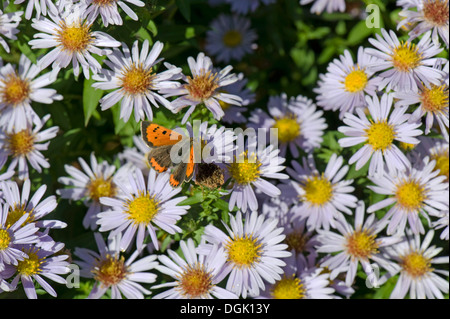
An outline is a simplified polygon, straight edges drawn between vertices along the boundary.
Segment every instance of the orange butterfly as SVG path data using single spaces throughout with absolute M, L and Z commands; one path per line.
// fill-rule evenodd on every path
M 192 179 L 195 165 L 194 160 L 194 148 L 192 144 L 190 146 L 189 159 L 184 158 L 178 163 L 174 163 L 171 158 L 171 152 L 174 146 L 178 144 L 182 150 L 184 143 L 191 143 L 191 140 L 176 132 L 148 121 L 143 121 L 141 124 L 141 131 L 142 137 L 145 142 L 151 149 L 148 155 L 148 160 L 151 167 L 160 173 L 167 171 L 169 167 L 175 167 L 170 176 L 170 185 L 173 187 L 179 187 L 183 182 L 187 182 Z

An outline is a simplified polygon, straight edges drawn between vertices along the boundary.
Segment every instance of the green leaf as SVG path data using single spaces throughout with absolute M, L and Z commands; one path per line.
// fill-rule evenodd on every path
M 350 32 L 348 36 L 347 41 L 348 45 L 352 46 L 360 43 L 368 37 L 373 34 L 373 29 L 368 28 L 366 25 L 366 21 L 362 20 L 356 24 Z
M 92 79 L 85 79 L 84 81 L 83 96 L 83 108 L 85 119 L 84 125 L 87 126 L 88 123 L 90 118 L 96 110 L 97 104 L 98 106 L 99 101 L 103 95 L 104 91 L 102 90 L 96 89 L 92 87 L 93 82 L 95 81 L 91 78 Z
M 181 13 L 188 22 L 190 22 L 191 16 L 191 14 L 190 1 L 182 0 L 175 0 L 175 2 L 179 9 Z
M 198 191 L 191 196 L 179 203 L 179 205 L 193 205 L 202 202 L 204 198 L 203 193 L 200 191 Z

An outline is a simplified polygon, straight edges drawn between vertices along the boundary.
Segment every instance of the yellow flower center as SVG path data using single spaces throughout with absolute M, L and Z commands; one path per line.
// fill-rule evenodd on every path
M 288 115 L 288 116 L 281 118 L 275 119 L 275 123 L 273 126 L 273 128 L 277 129 L 278 134 L 278 138 L 281 143 L 286 143 L 295 140 L 300 134 L 300 125 L 295 118 L 294 115 Z
M 11 240 L 11 238 L 7 229 L 0 229 L 0 251 L 5 249 L 9 247 Z
M 372 146 L 373 150 L 377 151 L 379 150 L 384 151 L 389 148 L 390 148 L 395 138 L 396 134 L 394 128 L 385 121 L 373 123 L 369 129 L 365 130 L 367 135 L 367 143 Z
M 306 245 L 309 239 L 302 231 L 298 230 L 295 230 L 286 235 L 286 237 L 284 241 L 288 246 L 288 251 L 294 250 L 297 254 L 302 253 L 305 251 Z
M 189 94 L 191 98 L 197 101 L 203 101 L 208 99 L 215 94 L 215 90 L 219 87 L 217 73 L 213 73 L 210 71 L 204 72 L 204 71 L 192 78 L 187 76 L 188 84 L 185 84 L 185 88 L 189 91 Z
M 402 72 L 408 72 L 413 69 L 420 65 L 420 62 L 422 58 L 415 45 L 407 42 L 404 42 L 394 49 L 392 57 L 393 64 L 396 69 Z
M 413 150 L 416 146 L 416 144 L 412 144 L 403 142 L 400 142 L 399 145 L 403 150 L 408 152 L 409 151 Z
M 38 274 L 42 271 L 41 266 L 44 261 L 45 258 L 40 259 L 37 254 L 37 251 L 31 250 L 25 252 L 28 256 L 29 257 L 21 261 L 18 261 L 17 270 L 18 274 L 30 276 Z
M 333 187 L 330 181 L 322 175 L 323 176 L 315 176 L 311 178 L 308 178 L 306 182 L 302 188 L 305 192 L 305 193 L 300 200 L 305 201 L 314 206 L 319 206 L 323 205 L 327 203 L 332 199 L 333 195 Z
M 63 50 L 74 52 L 81 52 L 85 50 L 88 46 L 95 38 L 91 35 L 90 27 L 92 26 L 86 23 L 88 22 L 76 22 L 69 26 L 68 26 L 64 20 L 60 24 L 60 28 L 57 33 L 58 40 Z
M 34 146 L 34 135 L 30 134 L 29 130 L 23 130 L 16 133 L 7 134 L 7 140 L 10 142 L 7 145 L 7 147 L 14 157 L 24 156 L 28 154 L 33 150 Z
M 271 294 L 274 299 L 304 299 L 306 296 L 306 289 L 299 278 L 296 278 L 293 274 L 291 277 L 287 277 L 283 274 L 283 278 L 274 284 L 274 285 L 271 289 Z
M 33 211 L 28 212 L 25 209 L 26 204 L 19 205 L 15 204 L 14 205 L 14 206 L 10 208 L 5 224 L 7 228 L 8 228 L 15 224 L 24 214 L 29 213 L 29 215 L 22 225 L 22 226 L 27 224 L 33 221 L 34 220 Z
M 395 194 L 397 202 L 400 206 L 408 211 L 415 211 L 421 207 L 422 207 L 423 203 L 426 198 L 425 190 L 424 187 L 414 180 L 409 181 L 405 181 L 398 185 L 397 184 L 397 189 Z
M 431 262 L 429 258 L 424 257 L 422 253 L 416 252 L 412 252 L 402 258 L 401 265 L 404 271 L 409 275 L 414 278 L 421 277 L 434 270 L 431 267 Z
M 448 0 L 444 1 L 445 0 L 427 0 L 423 2 L 423 10 L 422 8 L 424 18 L 429 22 L 435 26 L 444 26 L 449 24 L 449 4 Z
M 363 231 L 359 230 L 360 231 L 356 231 L 348 237 L 346 245 L 348 254 L 354 258 L 361 259 L 366 259 L 374 254 L 378 253 L 378 245 L 375 240 L 377 235 L 370 235 L 367 231 Z
M 178 288 L 183 296 L 191 299 L 206 296 L 213 286 L 212 283 L 212 278 L 211 274 L 206 271 L 202 265 L 197 264 L 194 266 L 188 265 L 179 279 Z
M 97 178 L 91 180 L 88 185 L 87 187 L 88 191 L 88 196 L 93 200 L 97 202 L 99 202 L 100 197 L 113 197 L 117 194 L 117 189 L 111 178 L 110 178 L 106 180 L 102 177 L 95 177 Z
M 439 169 L 439 175 L 448 177 L 447 178 L 447 183 L 449 180 L 449 149 L 447 148 L 439 152 L 434 153 L 431 155 L 431 159 L 436 161 L 435 170 Z
M 158 203 L 155 199 L 155 197 L 152 197 L 148 194 L 145 195 L 141 193 L 139 197 L 135 197 L 127 203 L 127 208 L 128 218 L 132 220 L 136 224 L 143 224 L 148 225 L 152 221 L 154 217 L 158 212 Z
M 424 87 L 423 91 L 421 93 L 421 100 L 423 109 L 429 112 L 442 112 L 449 104 L 449 91 L 448 86 L 444 84 L 441 86 L 431 85 L 431 88 Z
M 250 236 L 245 235 L 242 237 L 238 237 L 233 239 L 226 243 L 226 248 L 228 255 L 228 260 L 232 262 L 236 267 L 241 268 L 249 268 L 256 262 L 260 259 L 262 251 L 261 248 L 262 244 L 259 244 L 256 238 L 255 239 Z
M 21 79 L 15 72 L 7 75 L 2 81 L 4 86 L 0 93 L 1 101 L 7 104 L 11 105 L 16 106 L 28 99 L 31 91 L 30 87 L 30 83 L 26 80 Z
M 358 67 L 358 69 L 353 68 L 353 72 L 352 70 L 346 77 L 344 83 L 346 91 L 353 93 L 362 91 L 366 86 L 368 81 L 368 78 L 365 72 Z
M 242 40 L 242 34 L 238 31 L 234 30 L 230 30 L 226 32 L 223 37 L 223 42 L 225 45 L 226 46 L 232 48 L 236 47 L 241 44 Z
M 124 259 L 123 255 L 119 260 L 118 256 L 112 256 L 109 254 L 107 254 L 105 259 L 101 260 L 97 260 L 97 264 L 96 265 L 91 272 L 93 273 L 95 280 L 100 282 L 103 285 L 107 287 L 118 284 L 120 282 L 126 277 L 128 272 L 127 268 L 124 263 Z
M 248 184 L 256 180 L 260 176 L 260 172 L 259 168 L 262 164 L 258 160 L 255 154 L 248 156 L 247 151 L 246 151 L 237 158 L 235 156 L 235 161 L 229 165 L 229 172 L 232 178 L 239 184 L 243 185 Z
M 92 0 L 92 3 L 98 6 L 110 6 L 117 2 L 117 0 Z
M 144 94 L 152 89 L 152 85 L 155 75 L 152 71 L 152 68 L 146 69 L 141 65 L 136 65 L 134 64 L 130 67 L 126 67 L 122 72 L 123 76 L 120 78 L 121 82 L 122 89 L 128 94 L 133 95 Z

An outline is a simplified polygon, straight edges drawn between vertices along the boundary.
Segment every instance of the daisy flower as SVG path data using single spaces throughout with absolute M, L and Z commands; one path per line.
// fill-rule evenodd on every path
M 387 228 L 387 234 L 390 235 L 395 233 L 400 234 L 404 232 L 407 223 L 414 234 L 423 233 L 425 232 L 420 216 L 421 215 L 429 221 L 428 214 L 439 217 L 440 211 L 448 209 L 449 199 L 448 183 L 445 182 L 445 176 L 438 176 L 439 171 L 434 170 L 435 162 L 425 158 L 424 161 L 424 167 L 420 169 L 413 168 L 401 171 L 385 173 L 381 176 L 373 176 L 368 178 L 376 185 L 367 187 L 378 194 L 387 195 L 387 198 L 376 203 L 370 206 L 367 211 L 372 213 L 387 207 L 391 206 L 380 222 L 389 224 Z
M 382 78 L 379 85 L 379 90 L 386 88 L 387 92 L 392 89 L 396 91 L 412 91 L 417 92 L 420 81 L 427 86 L 431 84 L 439 85 L 444 72 L 434 67 L 440 61 L 446 59 L 433 58 L 443 50 L 440 46 L 431 42 L 431 32 L 427 32 L 416 45 L 409 40 L 405 42 L 400 42 L 396 35 L 392 30 L 388 33 L 385 29 L 381 29 L 382 36 L 376 33 L 376 39 L 370 38 L 369 41 L 375 48 L 367 48 L 366 53 L 380 59 L 369 68 L 371 72 L 385 71 L 377 75 Z
M 37 61 L 39 68 L 44 69 L 51 64 L 53 69 L 53 74 L 55 77 L 61 68 L 65 68 L 72 62 L 74 75 L 78 78 L 80 66 L 86 79 L 90 78 L 90 69 L 95 74 L 101 70 L 101 64 L 90 54 L 93 53 L 102 56 L 112 54 L 109 48 L 121 46 L 120 42 L 116 41 L 109 35 L 103 32 L 91 30 L 92 25 L 82 18 L 83 7 L 74 5 L 74 9 L 68 10 L 56 15 L 49 12 L 49 19 L 45 18 L 33 19 L 32 27 L 41 33 L 34 34 L 35 39 L 28 41 L 32 49 L 41 49 L 54 48 L 49 52 Z M 105 47 L 105 49 L 100 49 L 97 47 Z
M 448 209 L 444 211 L 438 216 L 439 218 L 438 220 L 432 223 L 433 228 L 436 230 L 444 228 L 441 233 L 440 238 L 442 240 L 449 240 L 449 211 Z
M 47 11 L 57 15 L 58 11 L 58 10 L 55 4 L 52 0 L 15 0 L 13 4 L 20 4 L 26 1 L 28 1 L 25 11 L 25 19 L 30 20 L 32 16 L 33 10 L 36 9 L 36 18 L 40 18 L 41 14 L 45 16 L 47 15 Z
M 333 280 L 339 273 L 346 272 L 345 284 L 350 287 L 354 283 L 359 263 L 368 277 L 374 271 L 371 262 L 375 262 L 378 265 L 382 266 L 387 264 L 388 260 L 380 253 L 380 249 L 394 244 L 400 241 L 401 237 L 380 237 L 379 233 L 385 228 L 375 219 L 375 215 L 371 214 L 365 221 L 365 206 L 363 201 L 359 201 L 355 211 L 355 217 L 354 226 L 350 225 L 344 218 L 339 218 L 336 224 L 336 228 L 339 234 L 331 231 L 319 230 L 317 240 L 321 243 L 316 252 L 330 254 L 334 254 L 320 265 L 331 270 L 330 279 Z
M 190 206 L 178 206 L 178 204 L 188 197 L 173 197 L 181 192 L 181 188 L 173 188 L 169 183 L 170 173 L 162 173 L 157 175 L 155 171 L 151 169 L 146 184 L 142 172 L 137 168 L 134 175 L 130 174 L 128 184 L 118 180 L 117 185 L 122 192 L 114 197 L 100 197 L 100 204 L 110 208 L 97 215 L 99 219 L 96 223 L 100 225 L 100 232 L 110 231 L 110 238 L 122 232 L 123 234 L 119 244 L 122 250 L 126 250 L 130 245 L 132 240 L 136 235 L 136 242 L 137 250 L 141 251 L 144 247 L 144 239 L 148 233 L 155 248 L 159 249 L 156 231 L 158 227 L 170 234 L 180 233 L 181 229 L 174 224 L 186 213 Z
M 403 8 L 403 10 L 398 15 L 404 18 L 398 25 L 398 29 L 406 25 L 415 27 L 409 32 L 410 39 L 412 40 L 429 31 L 432 30 L 432 39 L 434 43 L 439 44 L 439 36 L 448 48 L 449 46 L 449 5 L 448 0 L 410 0 L 408 6 Z
M 266 130 L 269 137 L 270 129 L 276 129 L 280 151 L 280 156 L 286 157 L 287 148 L 295 159 L 299 156 L 299 148 L 307 152 L 311 152 L 314 148 L 319 147 L 322 141 L 322 136 L 327 126 L 321 110 L 317 111 L 316 106 L 310 99 L 300 95 L 295 98 L 293 97 L 288 101 L 285 93 L 280 96 L 270 97 L 268 104 L 268 114 L 258 108 L 252 112 L 250 117 L 248 127 L 252 127 L 256 130 L 261 128 Z
M 35 280 L 38 285 L 53 297 L 57 297 L 57 293 L 49 283 L 44 279 L 47 278 L 55 282 L 61 284 L 66 284 L 66 279 L 60 276 L 70 272 L 69 263 L 65 260 L 70 256 L 59 253 L 64 247 L 64 245 L 60 243 L 54 243 L 52 249 L 37 248 L 36 246 L 30 245 L 25 245 L 22 249 L 24 253 L 28 255 L 28 258 L 18 262 L 16 269 L 17 273 L 11 283 L 12 287 L 16 287 L 20 280 L 28 299 L 37 299 L 37 295 L 34 282 Z
M 449 257 L 435 257 L 444 249 L 440 247 L 430 246 L 434 236 L 434 231 L 430 229 L 422 241 L 418 234 L 412 236 L 408 235 L 406 239 L 402 242 L 389 248 L 387 252 L 392 261 L 393 270 L 381 278 L 382 282 L 393 276 L 400 274 L 395 287 L 390 296 L 391 299 L 403 299 L 409 294 L 409 299 L 444 299 L 444 294 L 448 294 L 449 290 L 449 285 L 446 279 L 450 273 L 446 270 L 437 269 L 432 265 L 449 264 Z
M 232 60 L 240 61 L 246 54 L 251 54 L 255 47 L 254 43 L 257 38 L 256 32 L 252 29 L 250 29 L 250 20 L 242 16 L 234 15 L 220 14 L 217 18 L 212 21 L 210 25 L 210 30 L 206 32 L 205 49 L 208 54 L 215 57 L 218 62 L 223 62 L 228 63 Z
M 98 248 L 98 252 L 83 248 L 76 247 L 74 253 L 81 260 L 75 261 L 81 267 L 80 275 L 85 278 L 91 278 L 95 280 L 94 285 L 87 299 L 100 299 L 110 289 L 112 299 L 122 299 L 122 295 L 129 299 L 144 299 L 145 295 L 151 294 L 151 292 L 143 287 L 140 283 L 150 284 L 155 282 L 157 276 L 147 271 L 154 269 L 158 264 L 156 255 L 151 255 L 138 259 L 139 255 L 139 251 L 135 251 L 127 259 L 121 254 L 120 243 L 120 238 L 116 237 L 109 239 L 107 245 L 99 232 L 94 234 L 95 240 Z
M 43 168 L 51 167 L 49 163 L 40 152 L 48 149 L 49 142 L 45 142 L 54 138 L 58 132 L 59 128 L 55 126 L 41 131 L 41 130 L 50 117 L 50 115 L 45 115 L 41 121 L 41 119 L 35 119 L 35 124 L 33 129 L 29 124 L 26 129 L 19 130 L 5 131 L 0 129 L 0 166 L 1 168 L 9 156 L 11 156 L 11 161 L 8 167 L 8 170 L 15 170 L 18 166 L 18 178 L 23 180 L 29 177 L 29 171 L 28 162 L 34 170 L 41 173 Z
M 391 113 L 393 98 L 392 94 L 383 94 L 380 100 L 375 94 L 372 98 L 366 95 L 366 100 L 368 107 L 369 118 L 361 109 L 356 109 L 357 116 L 349 113 L 345 114 L 343 122 L 349 126 L 340 126 L 337 130 L 347 136 L 338 141 L 341 147 L 349 147 L 364 143 L 364 145 L 349 159 L 349 164 L 356 163 L 356 170 L 360 169 L 370 160 L 369 175 L 382 174 L 386 165 L 391 170 L 397 169 L 402 170 L 410 167 L 409 161 L 402 151 L 394 144 L 394 141 L 417 145 L 420 141 L 415 137 L 421 135 L 422 131 L 418 129 L 421 123 L 408 123 L 409 115 L 405 114 L 406 108 L 402 107 L 394 108 Z
M 21 20 L 21 16 L 23 13 L 23 11 L 20 11 L 8 13 L 4 13 L 0 9 L 0 44 L 8 54 L 11 51 L 7 43 L 3 38 L 4 37 L 13 40 L 17 40 L 16 34 L 20 31 L 17 28 Z
M 344 165 L 343 157 L 333 154 L 330 158 L 324 172 L 320 173 L 317 169 L 312 156 L 303 159 L 303 166 L 295 161 L 290 162 L 293 168 L 288 167 L 287 171 L 294 181 L 290 181 L 290 185 L 296 190 L 295 194 L 296 198 L 293 212 L 298 215 L 300 219 L 307 219 L 306 223 L 308 230 L 324 228 L 323 229 L 327 230 L 331 227 L 336 227 L 335 220 L 344 213 L 349 215 L 353 214 L 350 208 L 356 207 L 357 198 L 352 193 L 355 189 L 351 185 L 354 181 L 344 179 L 349 169 L 349 165 Z
M 159 41 L 155 43 L 149 53 L 149 42 L 145 40 L 139 53 L 138 41 L 134 42 L 131 52 L 125 43 L 122 44 L 122 52 L 118 49 L 114 49 L 112 53 L 107 56 L 109 60 L 105 60 L 105 64 L 111 69 L 104 69 L 92 78 L 98 82 L 93 84 L 94 88 L 105 90 L 115 90 L 102 98 L 100 102 L 102 110 L 109 109 L 121 100 L 121 107 L 120 118 L 126 122 L 130 117 L 133 110 L 135 121 L 139 122 L 147 117 L 151 121 L 153 118 L 152 105 L 158 108 L 160 103 L 167 108 L 171 109 L 171 103 L 155 91 L 175 87 L 177 83 L 170 80 L 182 71 L 180 68 L 171 68 L 163 72 L 157 73 L 154 70 L 155 65 L 163 59 L 157 59 L 163 48 L 163 44 Z
M 87 229 L 96 230 L 98 218 L 96 215 L 107 207 L 100 205 L 100 197 L 114 197 L 118 194 L 119 190 L 117 186 L 117 179 L 126 178 L 117 171 L 115 166 L 109 164 L 105 161 L 99 163 L 93 153 L 90 154 L 90 166 L 84 159 L 80 158 L 78 160 L 82 170 L 70 165 L 65 165 L 65 170 L 69 175 L 69 177 L 62 177 L 58 178 L 58 182 L 69 187 L 64 189 L 59 189 L 55 192 L 63 198 L 71 200 L 83 200 L 84 204 L 89 208 L 83 220 L 83 226 Z
M 331 13 L 339 11 L 340 12 L 344 12 L 346 8 L 346 4 L 345 0 L 300 0 L 300 5 L 306 5 L 311 3 L 314 2 L 314 3 L 311 7 L 311 13 L 320 14 L 324 11 L 326 10 L 327 13 Z
M 9 132 L 14 128 L 17 130 L 25 129 L 27 125 L 31 124 L 38 116 L 31 106 L 32 101 L 45 104 L 51 104 L 56 100 L 62 100 L 62 96 L 58 94 L 55 89 L 45 88 L 56 80 L 50 77 L 50 73 L 46 73 L 39 76 L 40 71 L 39 67 L 33 64 L 26 56 L 22 54 L 19 61 L 18 70 L 13 65 L 8 64 L 0 68 L 0 110 L 2 114 L 0 118 L 0 126 L 6 128 Z
M 287 251 L 287 245 L 282 243 L 285 237 L 282 233 L 283 228 L 277 227 L 278 220 L 274 219 L 267 219 L 262 215 L 258 215 L 257 211 L 247 215 L 244 223 L 241 212 L 239 210 L 234 217 L 230 213 L 230 227 L 224 223 L 228 235 L 218 228 L 212 225 L 206 226 L 202 237 L 206 242 L 199 246 L 199 254 L 210 254 L 213 250 L 213 245 L 217 245 L 225 250 L 227 261 L 222 272 L 224 276 L 229 275 L 226 286 L 226 289 L 245 299 L 247 296 L 254 297 L 259 295 L 259 291 L 265 289 L 265 284 L 263 279 L 271 285 L 282 278 L 281 275 L 283 271 L 282 267 L 287 264 L 281 259 L 288 257 L 292 254 Z
M 378 87 L 380 78 L 375 76 L 369 68 L 377 59 L 367 54 L 363 47 L 359 47 L 355 62 L 347 49 L 338 59 L 334 59 L 327 67 L 327 73 L 320 75 L 320 79 L 317 87 L 313 91 L 318 94 L 317 99 L 317 105 L 322 107 L 326 110 L 339 111 L 339 116 L 341 120 L 346 112 L 354 113 L 355 108 L 366 108 L 365 95 L 374 95 Z
M 186 241 L 180 240 L 180 246 L 184 259 L 171 249 L 166 250 L 168 255 L 160 255 L 158 258 L 161 264 L 156 267 L 160 272 L 175 279 L 176 280 L 151 287 L 154 289 L 173 287 L 154 296 L 153 299 L 211 299 L 214 297 L 220 299 L 237 299 L 238 297 L 233 293 L 225 289 L 218 286 L 223 280 L 225 276 L 223 270 L 227 257 L 223 247 L 219 247 L 215 244 L 206 256 L 197 253 L 194 241 L 191 238 Z
M 174 88 L 166 88 L 159 90 L 165 97 L 180 96 L 172 102 L 171 109 L 173 113 L 177 113 L 185 107 L 189 107 L 182 120 L 182 124 L 186 123 L 189 117 L 198 105 L 203 103 L 207 109 L 211 111 L 216 120 L 220 120 L 224 115 L 224 112 L 218 101 L 239 106 L 242 105 L 242 98 L 236 95 L 221 92 L 222 88 L 240 80 L 235 74 L 229 74 L 233 67 L 229 65 L 217 73 L 213 69 L 213 65 L 211 59 L 202 52 L 200 52 L 195 60 L 192 56 L 187 59 L 192 76 L 181 75 L 185 84 L 180 84 Z
M 234 158 L 231 163 L 225 164 L 225 171 L 226 179 L 231 178 L 231 183 L 229 205 L 230 212 L 236 206 L 245 213 L 248 207 L 252 211 L 258 209 L 258 202 L 254 191 L 254 187 L 263 193 L 271 197 L 279 196 L 282 192 L 274 185 L 264 178 L 285 179 L 289 178 L 286 174 L 280 173 L 285 167 L 280 165 L 284 163 L 285 159 L 278 156 L 279 150 L 270 145 L 268 147 L 254 151 L 250 151 L 251 147 L 243 151 L 237 149 L 238 154 Z
M 145 3 L 141 1 L 137 0 L 84 0 L 87 7 L 84 16 L 87 17 L 87 20 L 93 23 L 100 14 L 104 25 L 106 28 L 109 24 L 114 25 L 122 25 L 123 23 L 121 16 L 118 10 L 118 6 L 132 19 L 136 21 L 138 20 L 138 16 L 136 14 L 126 3 L 130 3 L 139 7 L 144 7 Z
M 263 3 L 264 5 L 268 5 L 276 2 L 276 0 L 225 0 L 225 2 L 231 5 L 231 11 L 240 14 L 244 15 L 248 13 L 253 12 L 260 6 L 260 3 Z

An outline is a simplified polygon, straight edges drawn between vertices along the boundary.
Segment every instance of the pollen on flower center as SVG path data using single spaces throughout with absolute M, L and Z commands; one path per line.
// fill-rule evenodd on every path
M 130 67 L 126 67 L 122 72 L 123 76 L 120 78 L 122 87 L 125 92 L 131 95 L 144 94 L 152 88 L 152 84 L 155 76 L 152 71 L 152 68 L 146 69 L 141 65 L 134 64 Z
M 370 235 L 367 231 L 363 231 L 359 230 L 354 232 L 347 239 L 347 244 L 346 242 L 347 250 L 348 254 L 354 258 L 363 259 L 367 259 L 372 255 L 377 253 L 378 245 L 376 242 L 376 235 Z
M 158 203 L 154 197 L 150 197 L 150 195 L 146 194 L 147 195 L 142 194 L 141 193 L 139 197 L 135 197 L 127 203 L 128 211 L 127 209 L 128 218 L 132 220 L 135 224 L 144 224 L 146 225 L 150 223 L 158 212 Z
M 223 37 L 223 43 L 228 47 L 233 48 L 241 44 L 242 40 L 242 34 L 238 31 L 234 30 L 230 30 L 226 32 Z
M 300 135 L 300 125 L 294 117 L 293 115 L 288 115 L 288 116 L 276 119 L 275 118 L 275 123 L 272 127 L 278 130 L 278 138 L 280 142 L 284 143 L 292 141 Z
M 423 7 L 422 11 L 425 19 L 426 20 L 435 26 L 443 26 L 448 25 L 449 21 L 449 4 L 448 0 L 444 1 L 440 0 L 428 0 L 423 2 Z
M 367 142 L 372 146 L 373 150 L 377 151 L 379 150 L 384 151 L 389 148 L 392 144 L 395 138 L 395 132 L 394 128 L 385 121 L 380 121 L 382 122 L 377 122 L 372 124 L 370 128 L 366 130 L 367 136 Z
M 29 213 L 28 218 L 24 221 L 23 225 L 25 225 L 33 221 L 34 220 L 33 211 L 31 210 L 30 212 L 26 211 L 25 203 L 20 205 L 15 204 L 12 208 L 11 206 L 6 220 L 5 226 L 8 228 L 15 224 L 24 214 Z
M 413 69 L 419 66 L 421 58 L 422 58 L 415 45 L 407 42 L 401 44 L 396 48 L 394 50 L 392 57 L 393 64 L 396 69 L 403 72 L 408 72 Z
M 44 258 L 42 259 L 41 260 L 37 254 L 37 251 L 31 250 L 27 251 L 24 252 L 28 255 L 28 258 L 18 262 L 17 268 L 17 272 L 22 275 L 26 275 L 29 276 L 38 274 L 42 271 L 41 266 L 44 260 Z
M 232 178 L 239 184 L 244 185 L 252 182 L 256 180 L 260 176 L 260 172 L 259 168 L 262 164 L 258 161 L 255 154 L 251 154 L 249 158 L 247 151 L 240 155 L 242 156 L 236 157 L 234 162 L 230 164 L 229 171 Z
M 306 296 L 306 289 L 300 279 L 293 275 L 290 277 L 283 275 L 282 279 L 275 283 L 271 289 L 271 294 L 274 299 L 304 299 Z
M 185 87 L 189 92 L 190 97 L 197 101 L 203 101 L 208 99 L 215 94 L 215 90 L 219 87 L 217 73 L 213 73 L 210 71 L 204 72 L 206 71 L 202 70 L 203 71 L 196 75 L 192 78 L 187 76 L 188 84 L 185 84 Z
M 286 235 L 286 237 L 284 241 L 288 246 L 288 251 L 294 250 L 297 254 L 305 252 L 306 244 L 309 238 L 302 231 L 298 230 L 295 230 Z
M 124 262 L 124 258 L 123 256 L 119 259 L 118 257 L 107 254 L 105 259 L 98 260 L 96 265 L 92 271 L 95 279 L 107 287 L 117 284 L 123 280 L 126 276 L 128 272 L 127 268 Z
M 434 85 L 431 85 L 431 88 L 424 87 L 423 91 L 421 92 L 421 96 L 420 98 L 422 103 L 422 107 L 427 111 L 432 112 L 442 112 L 449 104 L 449 91 L 447 85 L 438 86 Z
M 449 180 L 449 149 L 447 148 L 439 152 L 434 153 L 431 155 L 431 159 L 436 161 L 435 170 L 439 169 L 439 175 L 448 177 L 447 178 L 447 183 Z
M 88 191 L 88 196 L 93 200 L 97 202 L 99 202 L 100 197 L 113 197 L 117 194 L 117 189 L 115 185 L 110 178 L 106 180 L 102 177 L 95 177 L 97 178 L 91 180 L 88 185 L 87 187 Z
M 7 137 L 9 143 L 6 147 L 11 151 L 13 157 L 23 156 L 29 154 L 33 150 L 34 146 L 34 136 L 27 130 L 23 130 L 16 133 L 8 134 Z
M 402 258 L 401 265 L 404 271 L 414 278 L 421 277 L 432 271 L 430 259 L 426 258 L 421 253 L 417 252 L 412 252 Z
M 306 182 L 303 187 L 304 193 L 302 200 L 307 202 L 313 205 L 318 206 L 324 205 L 330 201 L 333 195 L 333 187 L 331 183 L 328 179 L 323 176 L 315 176 L 311 178 L 308 178 Z
M 424 187 L 414 180 L 409 181 L 405 181 L 398 185 L 395 195 L 398 203 L 403 208 L 409 211 L 415 211 L 423 205 L 423 202 L 426 198 L 425 190 Z
M 7 229 L 0 229 L 0 251 L 1 251 L 9 247 L 11 241 L 11 237 Z
M 28 99 L 31 91 L 30 87 L 30 83 L 26 80 L 22 79 L 14 72 L 9 74 L 2 80 L 3 84 L 3 88 L 0 92 L 0 100 L 7 104 L 15 106 L 20 104 Z
M 366 86 L 368 81 L 368 78 L 365 72 L 358 67 L 358 69 L 353 68 L 353 72 L 352 70 L 345 78 L 345 83 L 344 81 L 345 88 L 347 91 L 353 93 L 362 91 Z
M 228 260 L 232 262 L 236 267 L 241 268 L 245 267 L 247 268 L 252 266 L 256 262 L 260 259 L 262 253 L 261 248 L 262 244 L 258 243 L 256 237 L 255 239 L 250 236 L 244 235 L 246 236 L 239 237 L 229 241 L 226 245 L 226 249 L 228 253 Z
M 197 264 L 193 266 L 188 265 L 181 276 L 179 280 L 178 288 L 183 296 L 193 299 L 194 298 L 198 298 L 207 295 L 212 287 L 212 278 L 211 274 L 206 271 L 202 265 Z
M 60 23 L 60 28 L 57 33 L 58 40 L 63 50 L 74 52 L 79 52 L 84 51 L 87 47 L 95 38 L 91 35 L 90 26 L 87 22 L 82 23 L 80 22 L 68 26 L 64 21 Z
M 92 3 L 98 6 L 110 6 L 117 2 L 117 0 L 92 0 Z

